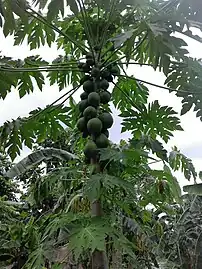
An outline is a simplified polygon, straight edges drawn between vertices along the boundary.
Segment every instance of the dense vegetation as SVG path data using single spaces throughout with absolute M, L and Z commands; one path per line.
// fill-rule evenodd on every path
M 181 116 L 193 108 L 197 116 L 202 120 L 201 67 L 201 59 L 194 59 L 189 56 L 183 36 L 187 36 L 201 42 L 201 38 L 193 34 L 192 26 L 201 30 L 201 5 L 199 1 L 175 0 L 84 0 L 54 0 L 50 1 L 36 0 L 31 4 L 23 0 L 0 0 L 0 25 L 5 36 L 12 35 L 16 46 L 26 41 L 31 50 L 37 49 L 46 44 L 51 47 L 54 43 L 64 52 L 51 63 L 44 60 L 42 55 L 35 55 L 22 59 L 14 59 L 0 55 L 0 96 L 3 100 L 13 88 L 17 89 L 21 98 L 38 88 L 42 91 L 45 86 L 56 84 L 60 90 L 73 87 L 44 109 L 40 108 L 33 111 L 26 117 L 16 115 L 16 119 L 6 122 L 0 127 L 1 163 L 0 185 L 0 266 L 4 268 L 9 265 L 13 268 L 41 269 L 78 268 L 106 269 L 131 268 L 159 268 L 162 261 L 170 268 L 201 269 L 201 221 L 196 216 L 200 215 L 200 197 L 189 195 L 182 196 L 178 182 L 173 173 L 180 169 L 187 180 L 196 179 L 197 174 L 190 159 L 183 155 L 176 147 L 166 151 L 166 144 L 176 131 L 182 131 L 179 117 L 172 107 L 161 106 L 158 101 L 148 102 L 149 90 L 147 86 L 151 85 L 176 94 L 182 101 Z M 135 65 L 148 66 L 166 75 L 165 85 L 161 86 L 155 81 L 151 83 L 128 75 L 128 68 Z M 132 135 L 129 141 L 122 141 L 117 145 L 110 141 L 110 129 L 116 119 L 111 111 L 112 105 L 119 110 L 122 121 L 122 132 L 130 131 Z M 12 163 L 25 145 L 34 152 L 16 164 Z M 185 187 L 191 193 L 200 193 L 201 185 Z M 80 90 L 80 102 L 74 101 L 74 94 Z M 157 162 L 162 164 L 158 170 L 153 168 L 152 164 Z

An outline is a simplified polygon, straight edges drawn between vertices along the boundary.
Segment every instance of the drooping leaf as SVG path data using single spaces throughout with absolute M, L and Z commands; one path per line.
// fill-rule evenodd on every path
M 48 1 L 49 0 L 33 0 L 33 4 L 34 2 L 36 6 L 37 5 L 39 4 L 39 8 L 42 9 L 45 7 Z
M 2 14 L 5 20 L 3 26 L 3 32 L 5 36 L 8 36 L 9 34 L 13 34 L 13 33 L 15 29 L 15 21 L 13 11 L 12 13 L 11 1 L 5 1 L 2 6 L 2 12 L 3 10 Z
M 53 148 L 47 148 L 37 151 L 33 152 L 23 159 L 18 163 L 11 168 L 6 174 L 8 177 L 12 178 L 16 176 L 18 176 L 37 164 L 41 163 L 42 161 L 50 159 L 54 157 L 54 158 L 58 158 L 67 161 L 75 159 L 79 159 L 78 158 L 77 156 L 65 151 L 65 150 Z
M 163 146 L 163 144 L 159 141 L 155 139 L 154 139 L 147 135 L 143 135 L 139 140 L 133 140 L 132 138 L 131 143 L 136 147 L 145 147 L 145 145 L 147 149 L 151 149 L 152 153 L 157 155 L 157 157 L 161 158 L 163 160 L 167 161 L 168 159 L 167 155 L 167 151 Z
M 119 48 L 122 44 L 124 44 L 126 40 L 128 40 L 132 36 L 134 31 L 132 30 L 128 30 L 130 31 L 127 31 L 118 35 L 118 36 L 112 38 L 111 41 L 114 42 L 114 47 L 115 49 Z
M 38 248 L 34 251 L 30 253 L 28 260 L 26 263 L 26 266 L 30 267 L 28 268 L 33 268 L 40 269 L 44 267 L 45 265 L 45 260 L 46 256 L 45 255 L 44 246 L 40 245 L 42 246 L 38 246 Z
M 21 150 L 22 150 L 23 144 L 32 149 L 35 142 L 41 142 L 48 138 L 55 140 L 57 139 L 66 126 L 71 126 L 71 121 L 72 121 L 68 115 L 71 111 L 71 109 L 66 107 L 58 106 L 54 106 L 50 107 L 46 107 L 44 110 L 40 109 L 30 112 L 30 116 L 26 118 L 19 118 L 10 122 L 5 122 L 1 129 L 0 139 L 1 145 L 8 153 L 10 157 L 14 160 L 17 155 L 19 155 Z
M 201 77 L 202 71 L 201 67 L 202 65 L 200 60 L 193 59 L 188 57 L 181 63 L 173 63 L 170 69 L 170 71 L 165 82 L 170 88 L 177 89 L 176 94 L 179 97 L 183 98 L 182 101 L 182 108 L 181 115 L 184 115 L 186 113 L 193 107 L 196 112 L 196 116 L 201 118 L 202 119 L 201 92 Z
M 169 163 L 172 169 L 175 171 L 179 170 L 181 167 L 181 171 L 183 172 L 186 179 L 190 180 L 192 176 L 196 181 L 197 174 L 195 170 L 194 166 L 191 160 L 181 153 L 180 152 L 177 148 L 178 147 L 174 147 L 173 151 L 170 153 L 169 158 Z
M 50 4 L 49 2 L 48 8 L 47 19 L 51 21 L 56 17 L 57 17 L 57 16 L 60 11 L 63 17 L 64 15 L 64 0 L 51 0 Z
M 115 249 L 117 249 L 121 250 L 124 254 L 128 255 L 134 260 L 138 259 L 137 258 L 135 254 L 135 248 L 136 250 L 135 244 L 132 243 L 134 242 L 129 241 L 125 235 L 119 231 L 114 229 L 112 235 L 113 240 L 114 240 Z
M 76 15 L 78 14 L 79 10 L 77 4 L 75 0 L 66 0 L 68 5 L 69 5 L 71 11 Z
M 183 189 L 184 191 L 190 193 L 188 194 L 193 194 L 202 196 L 202 184 L 193 184 L 195 185 L 191 185 L 183 186 Z
M 50 222 L 45 228 L 44 233 L 42 238 L 42 242 L 45 242 L 46 240 L 50 240 L 53 234 L 54 234 L 60 229 L 65 229 L 65 226 L 66 228 L 68 224 L 76 222 L 81 220 L 82 218 L 84 221 L 85 217 L 83 214 L 75 214 L 71 212 L 67 212 L 69 213 L 61 214 L 53 216 Z
M 172 173 L 170 169 L 167 165 L 164 165 L 164 172 L 165 170 L 167 180 L 169 183 L 170 188 L 172 193 L 173 193 L 173 196 L 178 203 L 182 201 L 181 198 L 181 188 L 178 182 L 176 177 L 172 175 Z
M 177 201 L 179 204 L 181 201 L 181 189 L 177 180 L 172 174 L 171 171 L 167 165 L 164 165 L 164 170 L 152 170 L 150 173 L 158 179 L 157 185 L 158 189 L 158 193 L 160 193 L 160 194 L 168 197 L 170 201 L 174 198 L 176 202 Z

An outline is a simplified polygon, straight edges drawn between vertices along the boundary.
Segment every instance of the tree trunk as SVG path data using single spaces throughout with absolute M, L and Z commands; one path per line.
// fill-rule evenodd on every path
M 116 250 L 114 249 L 112 253 L 112 264 L 110 268 L 113 269 L 120 269 L 122 266 L 122 251 L 120 250 Z
M 92 269 L 108 269 L 108 263 L 106 255 L 106 253 L 102 251 L 97 251 L 96 249 L 92 255 Z
M 133 269 L 133 267 L 132 263 L 129 263 L 127 269 Z
M 105 252 L 101 251 L 95 250 L 92 255 L 91 263 L 92 265 L 92 269 L 108 269 L 108 260 Z M 92 214 L 92 216 L 100 216 L 103 214 L 101 202 L 99 201 L 94 201 L 91 206 Z M 96 161 L 92 159 L 91 162 L 95 167 L 94 169 L 94 173 L 100 173 L 100 165 Z

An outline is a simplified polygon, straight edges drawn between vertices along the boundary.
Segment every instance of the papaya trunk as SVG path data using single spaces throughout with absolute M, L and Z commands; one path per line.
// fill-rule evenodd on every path
M 108 260 L 105 252 L 96 250 L 92 253 L 92 255 L 91 259 L 92 269 L 108 269 Z M 91 206 L 92 214 L 92 216 L 102 216 L 103 212 L 101 203 L 98 199 L 97 201 L 94 201 Z M 100 173 L 100 165 L 96 161 L 92 159 L 91 161 L 91 165 L 92 164 L 95 166 L 94 173 Z
M 122 268 L 122 249 L 116 249 L 114 245 L 113 244 L 112 259 L 112 263 L 110 268 L 113 269 L 117 269 Z M 118 221 L 118 223 L 119 231 L 122 232 L 122 217 L 121 212 L 119 212 Z
M 122 252 L 121 250 L 117 250 L 113 249 L 112 256 L 112 262 L 111 269 L 120 269 L 122 266 Z

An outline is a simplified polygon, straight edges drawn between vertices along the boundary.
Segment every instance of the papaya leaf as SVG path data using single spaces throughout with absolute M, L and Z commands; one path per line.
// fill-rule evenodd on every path
M 77 214 L 70 212 L 67 213 L 53 216 L 50 222 L 45 228 L 44 235 L 43 233 L 42 240 L 40 241 L 45 242 L 50 239 L 52 235 L 60 229 L 62 229 L 66 228 L 68 224 L 75 222 L 80 221 L 80 219 L 84 219 L 84 216 L 81 214 Z
M 139 140 L 133 140 L 132 138 L 131 142 L 136 148 L 139 147 L 141 147 L 142 148 L 146 146 L 147 149 L 151 149 L 153 154 L 157 154 L 156 155 L 163 160 L 168 161 L 167 152 L 165 148 L 164 148 L 162 143 L 156 139 L 154 139 L 147 135 L 143 135 Z
M 29 20 L 29 24 L 25 24 L 23 21 L 19 21 L 18 19 L 16 29 L 14 36 L 15 41 L 14 44 L 17 45 L 22 44 L 26 37 L 29 47 L 30 45 L 30 49 L 34 49 L 39 47 L 40 46 L 45 44 L 46 41 L 49 46 L 51 46 L 52 42 L 54 42 L 56 37 L 54 30 L 34 18 L 30 18 Z M 40 28 L 42 29 L 37 29 Z
M 46 253 L 48 250 L 48 244 L 45 246 L 41 244 L 35 250 L 31 252 L 26 263 L 26 265 L 28 268 L 32 268 L 39 269 L 44 268 L 45 264 L 45 259 L 47 258 Z M 50 245 L 49 247 L 51 247 Z
M 128 111 L 122 112 L 120 116 L 123 117 L 123 121 L 122 126 L 123 124 L 122 132 L 129 130 L 133 132 L 132 133 L 138 140 L 142 135 L 142 133 L 147 134 L 153 139 L 155 140 L 158 136 L 162 138 L 166 143 L 173 135 L 172 131 L 179 130 L 183 130 L 180 124 L 180 120 L 176 117 L 176 113 L 171 107 L 165 106 L 160 106 L 157 100 L 148 105 L 148 108 L 142 106 L 142 111 L 140 112 L 133 109 L 128 109 Z
M 112 98 L 113 103 L 115 106 L 117 108 L 122 112 L 126 111 L 127 109 L 132 107 L 132 105 L 130 101 L 129 103 L 129 99 L 131 99 L 133 103 L 139 105 L 137 106 L 141 106 L 141 104 L 146 104 L 147 102 L 149 92 L 148 91 L 147 87 L 146 87 L 133 79 L 127 78 L 119 78 L 118 82 L 117 83 L 112 92 Z M 121 90 L 120 92 L 117 88 L 118 86 Z
M 78 14 L 79 10 L 77 4 L 75 0 L 66 0 L 68 5 L 69 5 L 71 11 L 76 15 Z
M 77 4 L 75 0 L 51 0 L 51 1 L 48 6 L 48 8 L 47 19 L 51 21 L 52 20 L 56 18 L 59 13 L 60 11 L 61 13 L 61 14 L 64 18 L 64 7 L 69 7 L 72 12 L 76 15 L 78 14 L 79 10 Z
M 154 170 L 150 171 L 151 175 L 155 176 L 159 181 L 158 181 L 160 185 L 158 186 L 159 190 L 159 192 L 164 194 L 171 198 L 171 200 L 175 199 L 176 202 L 180 203 L 181 201 L 181 189 L 177 180 L 172 174 L 171 171 L 167 165 L 164 165 L 164 170 Z
M 69 247 L 73 252 L 77 260 L 83 252 L 89 249 L 92 254 L 95 250 L 101 251 L 105 251 L 105 239 L 107 235 L 111 233 L 111 227 L 106 223 L 102 219 L 102 218 L 97 217 L 92 219 L 91 223 L 87 223 L 86 225 L 79 226 L 77 227 L 71 232 L 69 240 Z
M 147 157 L 147 152 L 144 151 L 136 148 L 137 149 L 118 149 L 108 148 L 106 149 L 100 149 L 100 161 L 106 161 L 108 160 L 109 164 L 111 161 L 118 162 L 122 161 L 122 164 L 126 164 L 129 161 L 136 161 L 136 162 L 140 161 L 141 156 Z
M 10 157 L 14 160 L 16 156 L 20 154 L 23 144 L 31 149 L 32 149 L 35 142 L 41 142 L 48 138 L 48 137 L 54 140 L 58 138 L 66 126 L 70 126 L 72 121 L 68 115 L 71 111 L 71 108 L 60 106 L 49 106 L 44 109 L 38 109 L 31 112 L 29 117 L 25 118 L 19 118 L 10 122 L 5 122 L 4 124 L 0 129 L 0 138 L 1 145 L 8 153 Z
M 45 7 L 48 1 L 49 0 L 33 0 L 33 4 L 38 5 L 39 3 L 39 8 L 42 9 Z
M 84 195 L 86 195 L 91 202 L 92 202 L 99 199 L 101 194 L 101 177 L 96 175 L 93 176 L 88 180 L 85 187 L 84 188 Z
M 135 250 L 136 250 L 135 244 L 134 244 L 130 241 L 127 238 L 124 234 L 117 230 L 113 229 L 111 236 L 112 236 L 115 248 L 116 249 L 122 250 L 124 254 L 129 255 L 132 259 L 136 260 L 137 258 L 135 254 Z
M 118 161 L 122 159 L 123 157 L 123 153 L 117 149 L 113 148 L 107 148 L 105 149 L 99 149 L 100 155 L 100 161 L 107 161 L 105 160 L 112 161 Z
M 181 195 L 181 188 L 178 182 L 176 177 L 172 175 L 172 173 L 170 169 L 167 165 L 164 165 L 164 169 L 166 177 L 166 178 L 169 183 L 170 188 L 173 195 L 173 196 L 178 203 L 182 202 L 181 197 L 182 193 Z
M 179 61 L 184 59 L 185 55 L 189 52 L 183 47 L 187 45 L 184 40 L 172 35 L 171 34 L 167 21 L 162 21 L 157 19 L 158 15 L 155 11 L 154 13 L 156 14 L 147 19 L 149 21 L 144 21 L 140 18 L 139 22 L 136 23 L 137 31 L 137 35 L 139 42 L 135 44 L 138 46 L 134 46 L 134 42 L 130 44 L 129 42 L 130 40 L 126 41 L 126 46 L 125 53 L 128 51 L 131 52 L 127 56 L 129 62 L 132 57 L 136 62 L 143 63 L 148 63 L 154 67 L 155 71 L 158 67 L 159 71 L 163 71 L 166 76 L 169 72 L 169 68 L 171 64 L 171 59 L 175 58 Z M 127 42 L 128 42 L 128 46 L 127 47 Z M 147 53 L 145 54 L 145 50 Z
M 202 120 L 202 109 L 201 102 L 202 104 L 201 93 L 201 85 L 202 81 L 201 77 L 202 71 L 201 67 L 202 65 L 202 60 L 193 59 L 189 57 L 184 58 L 182 63 L 174 63 L 170 66 L 170 70 L 165 82 L 169 87 L 173 89 L 177 89 L 176 94 L 177 96 L 182 98 L 182 106 L 181 115 L 183 115 L 189 111 L 193 107 L 197 117 L 200 117 L 200 120 Z
M 5 1 L 3 6 L 2 4 L 2 12 L 3 10 L 2 14 L 4 18 L 3 31 L 4 35 L 7 36 L 10 34 L 13 34 L 16 25 L 13 12 L 12 11 L 12 6 L 11 1 L 6 1 Z
M 175 1 L 169 0 L 166 4 L 163 10 L 166 13 L 172 14 L 173 13 L 180 16 L 183 15 L 183 17 L 184 17 L 190 20 L 198 22 L 202 22 L 200 14 L 201 9 L 201 5 L 200 1 L 195 0 L 191 2 L 187 0 L 182 1 L 178 0 Z
M 51 21 L 56 17 L 57 17 L 58 13 L 61 12 L 61 15 L 64 16 L 64 0 L 51 0 L 50 4 L 49 2 L 48 8 L 47 19 Z
M 109 40 L 112 41 L 114 43 L 114 47 L 115 49 L 119 48 L 122 44 L 124 44 L 126 40 L 128 40 L 132 36 L 134 31 L 132 30 L 128 30 L 130 31 L 127 31 L 123 33 L 119 34 L 119 35 L 112 38 Z
M 111 176 L 107 174 L 103 174 L 102 182 L 104 187 L 107 189 L 114 188 L 114 187 L 118 187 L 126 190 L 126 192 L 134 193 L 133 192 L 133 188 L 134 190 L 133 184 L 123 179 L 113 176 Z
M 181 169 L 182 173 L 183 172 L 186 179 L 190 180 L 192 176 L 196 181 L 197 174 L 195 170 L 195 168 L 191 160 L 181 153 L 180 152 L 177 148 L 178 147 L 174 147 L 173 151 L 170 153 L 169 158 L 169 163 L 171 167 L 174 171 Z
M 87 188 L 88 192 L 86 193 L 90 193 L 91 196 L 93 192 L 93 199 L 95 195 L 97 198 L 99 198 L 101 191 L 101 186 L 102 186 L 107 189 L 112 189 L 115 187 L 121 188 L 126 190 L 128 192 L 133 193 L 133 184 L 123 179 L 113 176 L 110 175 L 106 173 L 97 173 L 99 174 L 92 175 L 91 179 L 88 181 L 90 182 L 89 186 L 94 186 L 91 188 L 89 187 Z M 87 185 L 88 187 L 88 182 Z M 95 199 L 96 201 L 96 198 Z
M 151 148 L 153 153 L 156 153 L 157 156 L 163 160 L 167 161 L 168 160 L 167 156 L 167 152 L 164 148 L 162 144 L 163 143 L 161 143 L 157 140 L 151 140 Z

